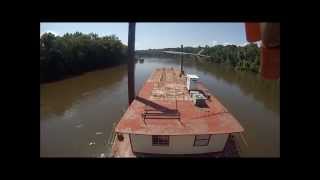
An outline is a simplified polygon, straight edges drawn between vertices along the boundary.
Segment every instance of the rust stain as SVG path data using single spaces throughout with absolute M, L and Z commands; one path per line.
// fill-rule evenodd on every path
M 176 135 L 199 134 L 215 134 L 241 132 L 245 130 L 243 128 L 239 123 L 215 97 L 209 91 L 201 82 L 197 84 L 198 89 L 205 94 L 208 98 L 206 101 L 206 107 L 200 108 L 194 105 L 186 87 L 186 79 L 184 76 L 180 77 L 179 75 L 180 71 L 178 69 L 168 68 L 162 68 L 154 71 L 144 85 L 137 96 L 121 119 L 117 125 L 115 131 L 119 133 L 155 135 Z

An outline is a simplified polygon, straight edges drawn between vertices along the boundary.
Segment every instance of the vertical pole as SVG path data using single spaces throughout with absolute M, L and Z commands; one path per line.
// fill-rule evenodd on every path
M 181 56 L 181 71 L 180 76 L 184 74 L 183 67 L 183 55 L 182 53 Z M 181 52 L 183 53 L 183 45 L 181 45 Z
M 134 59 L 135 49 L 135 23 L 129 23 L 128 42 L 128 89 L 129 105 L 131 104 L 135 97 L 135 85 L 134 87 L 135 82 L 134 81 L 135 75 L 134 71 L 135 67 Z

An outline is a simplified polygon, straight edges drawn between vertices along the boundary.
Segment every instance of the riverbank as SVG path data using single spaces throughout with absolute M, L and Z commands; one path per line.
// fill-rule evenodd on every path
M 224 45 L 209 46 L 201 47 L 184 47 L 184 52 L 188 53 L 192 53 L 196 54 L 200 52 L 204 55 L 210 56 L 210 58 L 202 58 L 196 57 L 189 55 L 184 55 L 185 59 L 189 58 L 195 60 L 206 60 L 204 61 L 230 65 L 238 71 L 250 71 L 255 73 L 259 73 L 260 63 L 260 47 L 257 46 L 257 44 L 252 43 L 244 46 L 228 45 L 224 46 Z M 179 48 L 164 48 L 162 49 L 136 50 L 136 54 L 140 56 L 152 57 L 165 58 L 175 58 L 179 59 L 180 55 L 169 54 L 167 53 L 163 53 L 163 51 L 174 51 L 179 52 L 182 50 Z
M 73 74 L 67 74 L 62 77 L 58 79 L 54 79 L 43 81 L 40 80 L 40 85 L 42 85 L 56 82 L 66 80 L 72 78 L 73 78 L 84 75 L 84 74 L 97 71 L 102 70 L 106 70 L 121 66 L 125 65 L 123 64 L 118 64 L 114 65 L 111 65 L 103 67 L 98 67 L 94 69 L 83 72 L 81 72 Z M 41 80 L 41 77 L 40 78 Z
M 62 36 L 56 36 L 51 33 L 44 33 L 40 38 L 40 83 L 51 82 L 64 79 L 71 76 L 81 75 L 83 73 L 127 63 L 127 46 L 122 43 L 119 38 L 113 35 L 100 37 L 96 34 L 93 33 L 85 34 L 78 32 L 72 34 L 68 33 Z

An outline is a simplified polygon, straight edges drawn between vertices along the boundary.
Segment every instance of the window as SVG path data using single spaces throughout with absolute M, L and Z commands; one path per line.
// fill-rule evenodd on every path
M 154 136 L 152 136 L 152 145 L 155 146 L 169 146 L 169 136 L 163 135 L 160 136 L 156 135 Z
M 197 135 L 196 137 L 195 135 L 194 146 L 208 146 L 210 138 L 211 135 Z

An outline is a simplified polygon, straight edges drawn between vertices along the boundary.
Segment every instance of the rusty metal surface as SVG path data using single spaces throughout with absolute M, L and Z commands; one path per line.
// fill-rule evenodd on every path
M 119 133 L 144 134 L 149 135 L 171 135 L 204 134 L 219 134 L 239 132 L 245 131 L 239 123 L 218 100 L 217 98 L 210 94 L 203 84 L 198 83 L 198 89 L 202 91 L 205 95 L 211 97 L 206 102 L 206 106 L 201 108 L 194 105 L 190 96 L 186 88 L 185 77 L 179 77 L 179 70 L 170 68 L 162 68 L 154 71 L 144 85 L 135 99 L 129 107 L 117 125 L 115 131 Z M 142 116 L 149 110 L 156 111 L 150 117 Z M 170 117 L 170 112 L 172 115 L 172 112 L 176 112 L 179 114 L 179 118 L 174 118 Z

